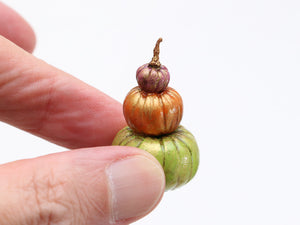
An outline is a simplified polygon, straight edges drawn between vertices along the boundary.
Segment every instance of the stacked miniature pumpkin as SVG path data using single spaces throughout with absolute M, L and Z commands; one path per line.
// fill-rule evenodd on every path
M 114 140 L 113 145 L 131 146 L 140 148 L 152 154 L 160 163 L 164 170 L 166 178 L 166 190 L 173 189 L 190 181 L 197 171 L 199 162 L 199 153 L 197 144 L 192 134 L 183 127 L 179 125 L 183 114 L 183 104 L 181 96 L 172 88 L 168 87 L 170 76 L 168 69 L 159 63 L 159 45 L 162 40 L 161 37 L 157 42 L 154 51 L 154 55 L 151 62 L 139 67 L 136 73 L 137 81 L 139 85 L 131 90 L 127 95 L 124 101 L 123 108 L 123 112 L 128 126 L 119 131 Z

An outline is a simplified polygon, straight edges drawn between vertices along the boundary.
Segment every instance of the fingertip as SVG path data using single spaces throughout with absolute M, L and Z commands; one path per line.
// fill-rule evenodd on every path
M 112 163 L 106 170 L 109 187 L 110 211 L 110 220 L 115 223 L 117 222 L 131 220 L 145 216 L 157 205 L 161 198 L 164 191 L 164 174 L 154 161 L 147 157 L 139 155 L 135 155 Z
M 149 214 L 158 204 L 161 200 L 165 189 L 165 177 L 164 172 L 159 162 L 152 155 L 145 151 L 133 147 L 115 146 L 109 146 L 103 147 L 85 149 L 79 153 L 81 156 L 77 155 L 77 159 L 86 161 L 88 167 L 94 166 L 106 160 L 105 171 L 107 182 L 108 211 L 109 213 L 108 219 L 112 224 L 127 223 L 131 223 Z
M 33 53 L 36 46 L 36 41 L 37 41 L 35 33 L 32 28 L 28 25 L 27 29 L 26 31 L 24 26 L 23 30 L 24 35 L 23 40 L 21 39 L 17 42 L 15 43 L 18 45 L 26 51 L 30 53 Z
M 28 52 L 32 53 L 35 47 L 36 43 L 36 37 L 34 32 L 30 25 L 26 22 L 24 18 L 12 9 L 4 4 L 0 2 L 0 35 L 11 41 Z

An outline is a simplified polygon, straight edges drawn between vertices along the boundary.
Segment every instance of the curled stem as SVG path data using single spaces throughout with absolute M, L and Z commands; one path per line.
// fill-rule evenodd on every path
M 162 38 L 159 38 L 156 43 L 155 47 L 153 51 L 153 57 L 150 63 L 149 62 L 149 66 L 153 67 L 158 68 L 162 65 L 161 64 L 159 61 L 159 52 L 160 54 L 159 46 L 161 41 L 162 43 Z

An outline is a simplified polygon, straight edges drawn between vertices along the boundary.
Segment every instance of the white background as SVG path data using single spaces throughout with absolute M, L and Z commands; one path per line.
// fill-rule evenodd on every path
M 51 0 L 46 1 L 32 0 L 6 0 L 5 2 L 23 15 L 36 31 L 38 42 L 35 55 L 51 64 L 68 72 L 103 91 L 122 102 L 128 91 L 136 85 L 135 72 L 138 67 L 151 59 L 154 45 L 158 37 L 163 37 L 164 41 L 161 45 L 161 62 L 168 67 L 171 74 L 170 86 L 174 87 L 183 97 L 185 110 L 182 124 L 194 134 L 198 142 L 201 153 L 200 168 L 195 178 L 187 185 L 177 190 L 166 193 L 160 205 L 149 215 L 136 223 L 141 225 L 152 224 L 204 224 L 253 225 L 300 224 L 300 82 L 300 0 L 205 0 L 166 1 L 118 0 L 105 1 L 95 0 Z M 42 155 L 66 150 L 5 124 L 0 123 L 1 143 L 0 163 Z

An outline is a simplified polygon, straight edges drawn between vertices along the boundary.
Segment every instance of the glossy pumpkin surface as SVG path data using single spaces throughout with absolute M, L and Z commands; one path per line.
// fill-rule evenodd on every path
M 165 90 L 168 85 L 170 79 L 170 75 L 168 69 L 164 66 L 163 65 L 158 68 L 154 68 L 148 65 L 150 64 L 148 63 L 138 68 L 138 69 L 136 73 L 136 78 L 139 85 L 142 90 L 146 92 L 152 92 L 159 93 Z
M 133 129 L 135 132 L 155 136 L 172 133 L 179 125 L 182 118 L 183 112 L 183 104 L 181 96 L 173 88 L 167 87 L 166 90 L 160 93 L 150 93 L 142 91 L 140 87 L 135 87 L 129 92 L 124 101 L 123 110 L 124 116 L 129 127 Z
M 128 127 L 126 127 L 119 131 L 114 140 L 112 145 L 128 146 L 137 147 L 146 151 L 153 155 L 160 163 L 163 167 L 166 179 L 166 190 L 174 189 L 189 182 L 194 176 L 198 168 L 199 162 L 199 152 L 197 144 L 193 135 L 187 130 L 183 126 L 179 126 L 174 132 L 168 135 L 164 135 L 160 137 L 151 137 L 143 135 L 138 134 Z

